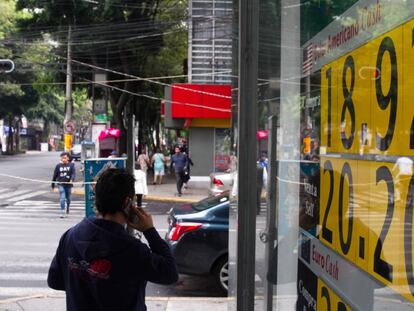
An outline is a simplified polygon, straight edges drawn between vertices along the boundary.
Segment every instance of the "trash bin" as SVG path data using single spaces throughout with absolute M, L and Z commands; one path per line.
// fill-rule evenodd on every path
M 91 141 L 83 141 L 81 144 L 82 148 L 81 149 L 81 160 L 82 162 L 86 160 L 86 159 L 95 158 L 96 156 L 95 143 Z

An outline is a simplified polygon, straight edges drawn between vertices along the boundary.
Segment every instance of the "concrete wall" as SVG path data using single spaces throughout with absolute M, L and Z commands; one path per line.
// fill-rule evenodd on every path
M 191 169 L 191 176 L 209 176 L 213 172 L 214 168 L 214 142 L 215 132 L 214 128 L 190 128 L 189 133 L 189 146 L 190 156 L 195 165 Z

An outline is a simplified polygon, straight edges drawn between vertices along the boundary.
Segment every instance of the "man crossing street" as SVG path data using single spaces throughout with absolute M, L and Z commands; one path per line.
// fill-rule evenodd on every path
M 69 162 L 69 154 L 66 152 L 62 152 L 60 155 L 61 160 L 59 164 L 57 164 L 54 170 L 51 187 L 54 189 L 57 183 L 58 187 L 60 196 L 61 219 L 65 216 L 65 209 L 67 215 L 69 213 L 71 198 L 71 191 L 73 186 L 72 182 L 74 182 L 76 176 L 76 172 L 74 163 Z

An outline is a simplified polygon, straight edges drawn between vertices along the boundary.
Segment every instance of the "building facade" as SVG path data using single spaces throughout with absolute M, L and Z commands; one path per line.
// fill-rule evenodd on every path
M 188 60 L 189 82 L 205 84 L 210 83 L 227 84 L 231 82 L 232 57 L 232 16 L 233 4 L 231 0 L 211 0 L 207 1 L 199 0 L 190 0 L 189 5 L 190 16 L 189 23 L 189 45 Z

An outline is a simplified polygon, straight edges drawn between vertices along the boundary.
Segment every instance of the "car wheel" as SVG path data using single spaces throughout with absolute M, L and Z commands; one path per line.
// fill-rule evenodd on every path
M 214 269 L 213 270 L 213 275 L 217 286 L 222 295 L 227 295 L 228 291 L 229 272 L 228 265 L 228 257 L 227 255 L 225 256 L 220 258 L 215 265 Z

